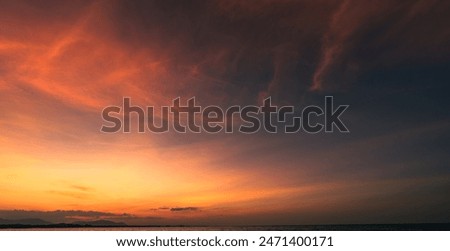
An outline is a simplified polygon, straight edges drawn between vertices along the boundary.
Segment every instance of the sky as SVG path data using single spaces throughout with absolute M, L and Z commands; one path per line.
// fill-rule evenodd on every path
M 38 218 L 54 222 L 103 219 L 136 224 L 191 224 L 214 225 L 403 223 L 450 222 L 450 129 L 449 108 L 450 36 L 449 21 L 450 1 L 304 1 L 300 0 L 124 1 L 11 1 L 0 1 L 0 219 Z M 351 133 L 284 134 L 259 132 L 254 134 L 137 133 L 101 133 L 102 109 L 112 105 L 122 105 L 122 97 L 130 97 L 133 104 L 145 107 L 169 105 L 174 98 L 185 100 L 193 97 L 203 106 L 260 105 L 264 98 L 271 97 L 273 104 L 300 107 L 323 104 L 324 96 L 333 96 L 336 104 L 350 105 L 342 117 Z

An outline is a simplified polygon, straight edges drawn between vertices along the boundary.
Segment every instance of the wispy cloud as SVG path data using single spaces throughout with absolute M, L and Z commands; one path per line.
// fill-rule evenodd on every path
M 201 209 L 197 207 L 173 207 L 175 208 L 170 208 L 170 211 L 175 212 L 191 211 L 197 211 Z

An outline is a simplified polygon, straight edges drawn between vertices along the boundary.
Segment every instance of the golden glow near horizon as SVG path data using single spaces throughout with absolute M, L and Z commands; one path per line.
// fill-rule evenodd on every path
M 247 172 L 236 167 L 228 167 L 222 164 L 214 166 L 209 163 L 211 154 L 200 155 L 204 147 L 208 148 L 212 146 L 194 145 L 192 150 L 180 149 L 157 149 L 141 147 L 131 150 L 110 148 L 102 151 L 80 150 L 67 151 L 61 150 L 48 150 L 18 154 L 23 149 L 3 149 L 1 157 L 2 165 L 1 173 L 3 189 L 8 189 L 2 196 L 2 206 L 41 210 L 64 209 L 105 210 L 117 213 L 132 210 L 143 213 L 151 209 L 165 206 L 174 207 L 206 207 L 226 205 L 233 205 L 270 198 L 294 192 L 299 189 L 289 187 L 285 188 L 269 182 L 265 175 L 256 170 Z M 30 145 L 27 150 L 34 149 Z

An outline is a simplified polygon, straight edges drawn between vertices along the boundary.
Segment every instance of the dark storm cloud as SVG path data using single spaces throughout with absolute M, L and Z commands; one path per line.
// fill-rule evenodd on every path
M 342 1 L 148 1 L 121 2 L 116 21 L 123 41 L 132 45 L 152 48 L 161 52 L 161 60 L 175 76 L 173 86 L 182 95 L 196 95 L 208 100 L 212 99 L 227 102 L 255 102 L 262 96 L 270 96 L 279 101 L 300 99 L 311 90 L 341 90 L 357 83 L 359 75 L 388 60 L 397 62 L 411 59 L 428 60 L 450 53 L 445 45 L 449 40 L 449 34 L 441 32 L 445 23 L 445 11 L 448 7 L 446 2 L 420 1 L 411 2 L 393 1 L 361 2 L 361 1 Z M 418 33 L 423 34 L 419 39 L 415 38 Z
M 120 28 L 122 41 L 138 46 L 150 47 L 161 52 L 161 60 L 175 76 L 176 83 L 171 83 L 173 89 L 177 88 L 181 95 L 196 95 L 208 100 L 227 102 L 256 102 L 259 95 L 285 95 L 293 92 L 299 94 L 308 89 L 310 75 L 313 70 L 314 54 L 319 48 L 317 42 L 326 26 L 326 18 L 333 10 L 333 6 L 314 4 L 298 1 L 284 1 L 277 3 L 271 1 L 244 3 L 236 1 L 137 1 L 121 3 L 119 19 L 117 24 Z M 283 91 L 284 88 L 295 88 L 289 92 Z M 323 18 L 317 20 L 317 15 Z

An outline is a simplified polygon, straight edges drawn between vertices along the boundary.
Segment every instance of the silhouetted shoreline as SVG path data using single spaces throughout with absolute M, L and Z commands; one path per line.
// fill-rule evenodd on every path
M 294 225 L 250 226 L 199 226 L 177 225 L 149 225 L 145 226 L 121 225 L 102 225 L 76 224 L 60 223 L 58 224 L 35 225 L 17 224 L 8 224 L 0 225 L 0 230 L 5 230 L 9 229 L 14 230 L 43 230 L 58 229 L 83 231 L 84 229 L 104 231 L 450 231 L 450 223 L 432 223 L 410 224 L 351 224 L 329 225 Z

